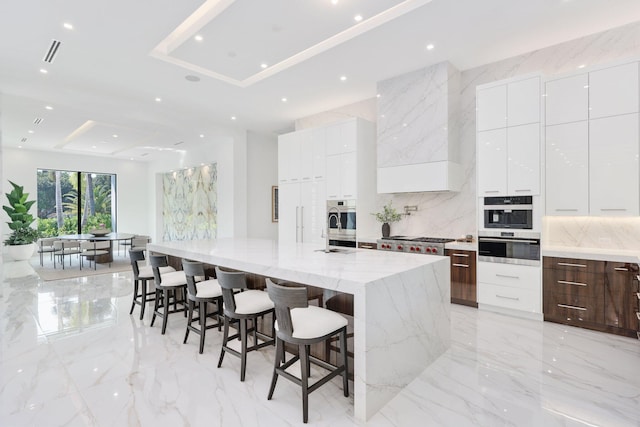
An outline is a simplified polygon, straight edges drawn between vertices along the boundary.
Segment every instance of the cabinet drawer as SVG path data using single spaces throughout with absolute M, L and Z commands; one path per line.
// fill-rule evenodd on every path
M 586 298 L 580 299 L 568 297 L 563 298 L 561 297 L 555 301 L 545 301 L 544 313 L 545 317 L 549 317 L 564 322 L 576 323 L 583 322 L 588 322 L 602 324 L 604 321 L 604 303 L 601 298 Z
M 538 292 L 540 291 L 541 280 L 539 267 L 482 262 L 478 262 L 478 282 L 493 284 L 502 286 L 506 286 Z
M 590 273 L 604 273 L 605 267 L 605 261 L 597 261 L 571 258 L 549 257 L 543 257 L 543 265 L 544 269 L 550 269 L 581 272 Z
M 479 282 L 477 291 L 478 295 L 478 303 L 485 304 L 513 309 L 539 313 L 541 312 L 541 300 L 539 292 L 526 289 L 520 289 L 511 287 Z
M 604 294 L 604 276 L 601 274 L 588 273 L 580 271 L 573 271 L 545 269 L 543 275 L 544 298 L 554 298 L 560 295 L 567 295 L 577 297 L 602 298 Z
M 363 249 L 377 249 L 377 243 L 359 242 L 358 243 L 357 247 Z

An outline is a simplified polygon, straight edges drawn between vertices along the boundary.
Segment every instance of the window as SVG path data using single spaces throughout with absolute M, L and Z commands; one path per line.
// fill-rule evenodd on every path
M 37 173 L 37 191 L 38 229 L 43 237 L 71 234 L 89 233 L 94 229 L 104 228 L 117 231 L 116 204 L 116 175 L 110 174 L 40 169 Z

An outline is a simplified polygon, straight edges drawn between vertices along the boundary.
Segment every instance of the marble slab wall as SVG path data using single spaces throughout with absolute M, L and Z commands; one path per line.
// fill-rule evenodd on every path
M 163 175 L 163 241 L 184 240 L 194 240 L 216 238 L 217 232 L 217 164 L 206 165 L 167 173 Z
M 545 217 L 543 221 L 543 230 L 542 237 L 544 246 L 563 246 L 575 248 L 594 248 L 628 250 L 640 250 L 640 217 L 617 218 L 595 217 Z
M 581 65 L 589 66 L 611 62 L 625 58 L 640 56 L 640 21 L 603 32 L 559 44 L 471 69 L 462 71 L 461 76 L 459 114 L 459 118 L 456 122 L 459 135 L 459 152 L 457 158 L 463 170 L 463 185 L 461 191 L 450 193 L 417 193 L 378 195 L 376 201 L 379 210 L 390 200 L 399 211 L 403 211 L 403 206 L 417 206 L 419 210 L 391 225 L 393 234 L 426 235 L 436 237 L 457 237 L 467 234 L 477 234 L 476 154 L 475 93 L 477 85 L 537 72 L 548 76 L 575 71 Z M 369 229 L 358 229 L 358 235 L 368 237 L 380 237 L 382 231 L 378 227 Z M 582 228 L 577 221 L 575 224 L 568 223 L 563 226 L 569 235 L 577 235 Z M 423 84 L 416 83 L 415 87 L 407 86 L 406 90 L 420 90 Z M 553 227 L 550 232 L 555 234 L 559 228 Z

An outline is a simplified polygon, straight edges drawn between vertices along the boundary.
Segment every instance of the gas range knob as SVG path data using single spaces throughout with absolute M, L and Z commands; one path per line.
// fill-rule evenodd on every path
M 433 254 L 437 254 L 437 248 L 433 247 L 432 246 L 431 251 Z
M 410 247 L 410 251 L 415 251 L 415 248 L 414 247 Z
M 421 248 L 420 247 L 416 247 L 415 250 L 417 252 L 421 252 Z
M 398 245 L 397 248 L 398 250 L 402 250 L 403 249 L 402 245 Z
M 433 249 L 434 248 L 428 247 L 426 249 L 425 247 L 425 252 L 427 253 L 431 253 Z

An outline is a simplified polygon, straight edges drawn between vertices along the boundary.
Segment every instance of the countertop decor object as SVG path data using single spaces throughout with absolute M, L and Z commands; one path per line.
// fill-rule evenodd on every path
M 30 226 L 36 220 L 29 212 L 36 200 L 27 200 L 30 193 L 25 193 L 23 187 L 9 181 L 13 188 L 11 192 L 6 194 L 9 204 L 3 206 L 11 221 L 7 222 L 8 226 L 12 231 L 8 238 L 3 243 L 9 247 L 9 253 L 14 260 L 27 260 L 33 255 L 34 247 L 33 243 L 38 239 L 39 235 L 37 230 Z
M 110 229 L 103 228 L 99 229 L 93 229 L 88 232 L 96 237 L 103 237 L 110 233 L 111 231 Z
M 396 222 L 401 220 L 402 216 L 392 205 L 392 201 L 388 201 L 390 202 L 384 206 L 382 212 L 373 213 L 371 214 L 375 216 L 376 220 L 382 223 L 382 237 L 385 238 L 390 236 L 390 223 Z

